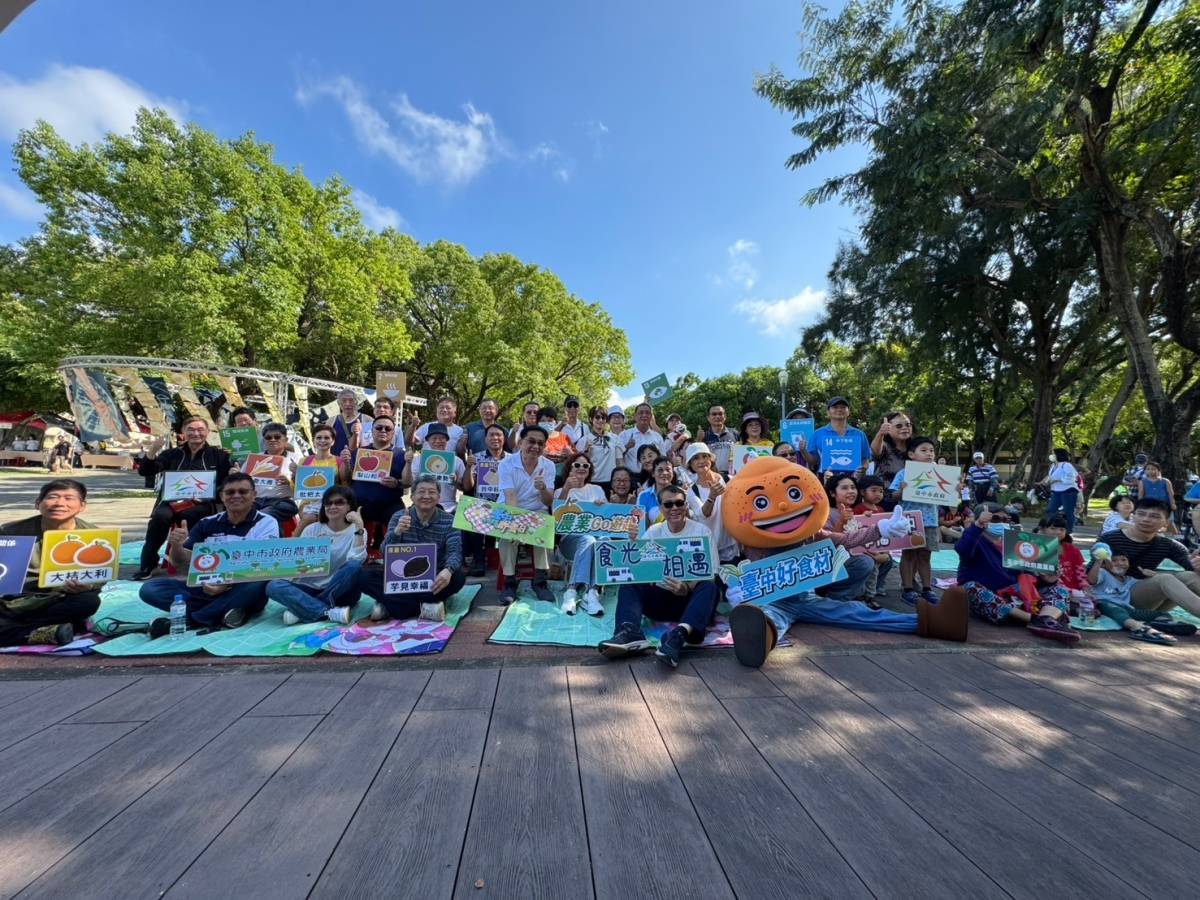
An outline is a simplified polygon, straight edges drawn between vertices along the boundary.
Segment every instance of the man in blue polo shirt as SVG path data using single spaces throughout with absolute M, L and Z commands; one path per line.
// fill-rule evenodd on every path
M 244 473 L 231 473 L 221 486 L 220 498 L 225 507 L 225 512 L 203 518 L 188 531 L 184 525 L 176 526 L 167 536 L 168 554 L 172 563 L 185 576 L 190 566 L 193 548 L 196 544 L 243 540 L 261 540 L 279 538 L 278 521 L 255 508 L 255 491 L 253 479 Z M 264 608 L 267 602 L 265 581 L 192 587 L 176 578 L 157 578 L 144 582 L 138 594 L 142 601 L 160 610 L 169 611 L 175 595 L 182 595 L 186 603 L 189 627 L 237 627 Z M 166 635 L 170 628 L 169 618 L 160 617 L 150 623 L 150 637 L 155 638 Z
M 807 454 L 815 472 L 823 477 L 826 472 L 853 472 L 862 473 L 871 457 L 870 443 L 864 432 L 848 424 L 850 410 L 848 402 L 844 397 L 837 396 L 830 399 L 827 404 L 829 423 L 815 431 Z

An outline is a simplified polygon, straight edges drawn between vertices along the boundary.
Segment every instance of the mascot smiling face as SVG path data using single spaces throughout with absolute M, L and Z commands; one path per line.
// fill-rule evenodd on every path
M 759 457 L 749 462 L 727 485 L 722 506 L 722 521 L 727 532 L 743 546 L 766 549 L 774 549 L 796 545 L 812 537 L 825 525 L 829 510 L 828 498 L 819 480 L 809 470 L 779 457 Z

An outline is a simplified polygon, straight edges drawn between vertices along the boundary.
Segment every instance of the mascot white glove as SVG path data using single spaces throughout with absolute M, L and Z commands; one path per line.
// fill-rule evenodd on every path
M 886 539 L 901 538 L 910 534 L 913 529 L 912 521 L 904 516 L 902 506 L 897 505 L 893 511 L 892 516 L 888 519 L 881 521 L 878 526 L 881 537 Z

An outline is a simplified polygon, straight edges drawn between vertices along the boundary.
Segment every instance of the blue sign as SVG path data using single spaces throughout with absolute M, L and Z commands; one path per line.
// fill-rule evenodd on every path
M 861 448 L 860 441 L 856 435 L 850 434 L 840 436 L 835 434 L 825 434 L 822 439 L 823 445 L 820 449 L 822 470 L 845 471 L 854 471 L 864 464 L 860 452 Z
M 15 596 L 22 592 L 27 575 L 32 554 L 38 538 L 31 536 L 0 536 L 0 596 Z
M 731 591 L 736 587 L 740 589 L 741 601 L 761 605 L 814 590 L 845 578 L 844 565 L 851 555 L 843 548 L 835 547 L 829 539 L 795 547 L 786 552 L 736 566 L 723 566 L 721 572 Z
M 597 544 L 595 552 L 595 583 L 600 586 L 612 584 L 658 583 L 670 578 L 682 581 L 699 581 L 711 579 L 715 575 L 714 557 L 710 538 L 706 536 L 692 537 L 602 541 Z
M 781 422 L 781 440 L 787 442 L 795 449 L 801 448 L 799 438 L 803 438 L 804 447 L 812 451 L 812 440 L 815 428 L 814 419 L 808 419 L 786 419 Z

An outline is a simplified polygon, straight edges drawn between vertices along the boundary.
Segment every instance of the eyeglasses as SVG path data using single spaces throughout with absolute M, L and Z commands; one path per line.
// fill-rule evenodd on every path
M 373 430 L 384 433 L 389 433 L 394 431 L 395 429 L 392 427 L 386 426 L 373 426 Z
M 263 439 L 270 441 L 278 440 L 282 440 L 286 439 L 286 435 L 282 434 L 265 434 Z
M 235 496 L 247 496 L 253 493 L 253 489 L 226 489 L 222 491 L 222 495 L 230 497 Z
M 672 501 L 664 501 L 660 504 L 663 509 L 674 509 L 683 507 L 687 504 L 685 500 L 676 500 Z
M 775 455 L 782 457 L 790 458 L 795 455 L 793 451 L 790 450 L 781 451 Z
M 587 463 L 580 462 L 576 462 L 571 465 L 571 469 L 579 469 L 590 470 L 591 466 Z

